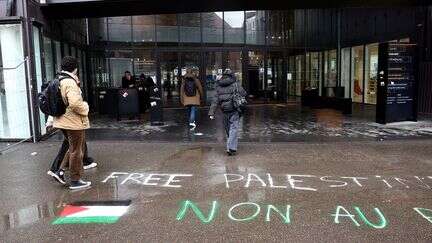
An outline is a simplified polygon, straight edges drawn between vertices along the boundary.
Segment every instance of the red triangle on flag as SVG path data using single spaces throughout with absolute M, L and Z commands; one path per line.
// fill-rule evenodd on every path
M 83 211 L 88 210 L 88 208 L 80 206 L 75 206 L 67 205 L 67 207 L 66 205 L 60 214 L 60 217 L 64 217 Z

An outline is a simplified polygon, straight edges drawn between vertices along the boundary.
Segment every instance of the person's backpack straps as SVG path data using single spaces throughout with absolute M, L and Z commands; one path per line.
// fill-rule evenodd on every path
M 240 91 L 237 81 L 234 85 L 234 91 L 232 97 L 233 106 L 238 112 L 242 113 L 244 112 L 246 108 L 247 102 L 246 98 L 240 93 Z
M 197 91 L 197 87 L 195 78 L 189 77 L 189 76 L 185 78 L 184 87 L 184 91 L 186 96 L 191 97 L 196 96 Z

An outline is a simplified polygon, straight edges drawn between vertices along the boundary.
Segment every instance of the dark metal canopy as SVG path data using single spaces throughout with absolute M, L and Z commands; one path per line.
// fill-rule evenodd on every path
M 430 0 L 199 0 L 201 1 L 193 0 L 93 0 L 47 0 L 42 9 L 47 17 L 54 18 L 73 18 L 96 17 L 122 16 L 155 14 L 184 13 L 201 12 L 224 11 L 255 10 L 280 10 L 310 8 L 335 8 L 368 7 L 385 7 L 426 5 L 430 4 Z

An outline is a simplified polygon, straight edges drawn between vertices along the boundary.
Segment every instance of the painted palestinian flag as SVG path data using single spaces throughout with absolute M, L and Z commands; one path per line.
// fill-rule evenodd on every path
M 121 216 L 125 214 L 127 211 L 131 202 L 129 199 L 125 201 L 101 201 L 89 202 L 91 201 L 76 202 L 65 206 L 58 217 L 51 223 L 52 225 L 65 224 L 112 224 L 117 222 Z

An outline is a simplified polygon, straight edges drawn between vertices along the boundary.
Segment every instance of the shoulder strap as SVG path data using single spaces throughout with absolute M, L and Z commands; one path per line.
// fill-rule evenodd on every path
M 60 73 L 58 76 L 58 80 L 60 81 L 67 78 L 72 78 L 73 79 L 69 74 L 65 73 Z
M 235 83 L 235 87 L 234 91 L 235 93 L 239 93 L 239 90 L 237 80 Z

